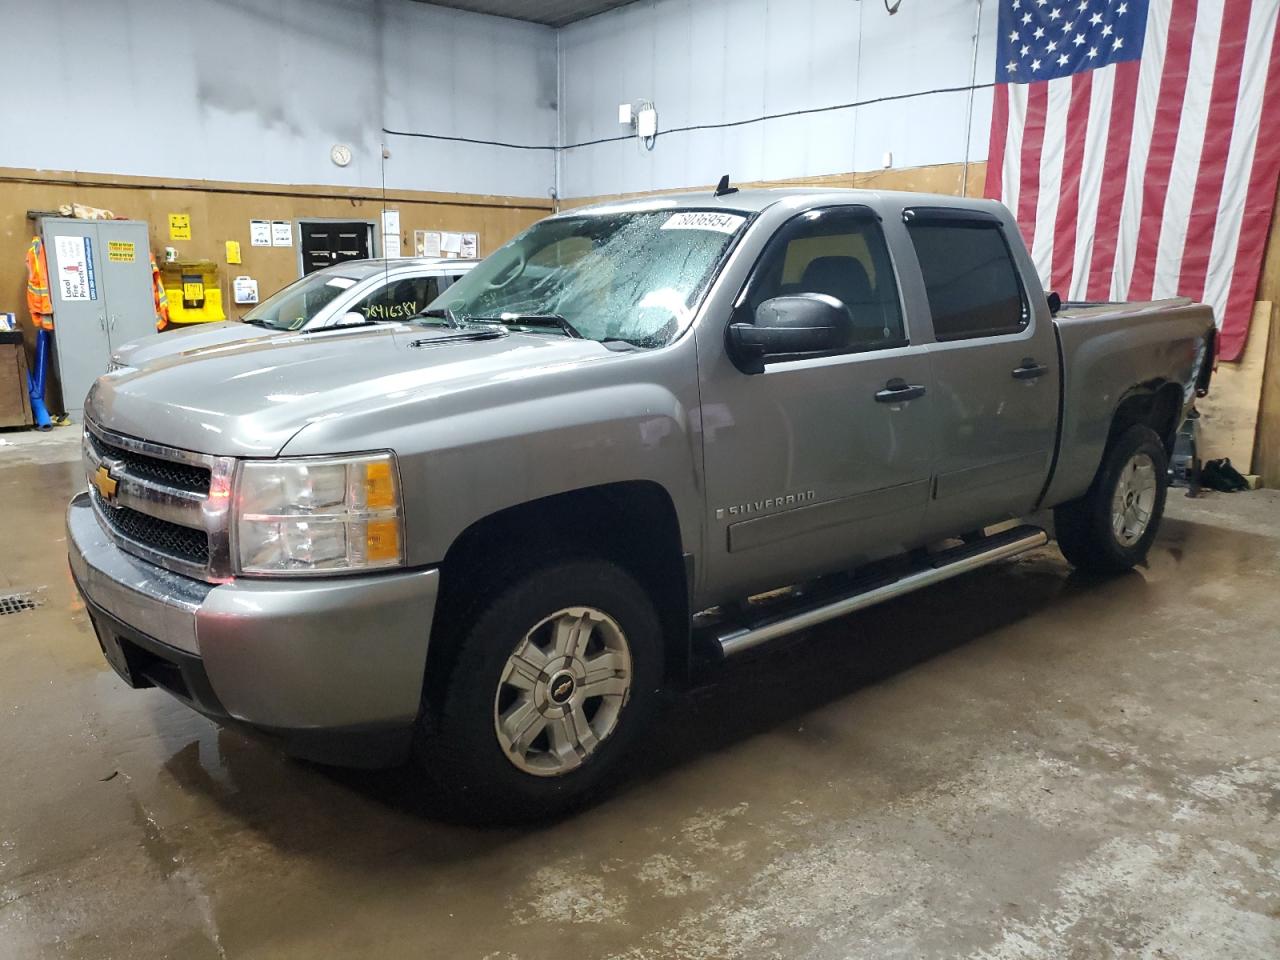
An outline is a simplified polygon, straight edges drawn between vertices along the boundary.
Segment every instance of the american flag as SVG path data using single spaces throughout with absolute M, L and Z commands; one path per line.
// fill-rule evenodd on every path
M 1280 52 L 1276 37 L 1279 0 L 999 0 L 996 85 L 985 196 L 1002 200 L 1015 212 L 1045 286 L 1072 300 L 1144 300 L 1179 295 L 1211 303 L 1220 328 L 1219 356 L 1227 361 L 1240 357 L 1251 316 L 1280 170 Z

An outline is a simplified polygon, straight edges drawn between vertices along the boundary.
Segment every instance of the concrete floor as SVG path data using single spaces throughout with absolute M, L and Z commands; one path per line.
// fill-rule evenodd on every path
M 152 957 L 760 958 L 1267 958 L 1280 953 L 1280 495 L 1269 491 L 1188 501 L 1177 492 L 1149 568 L 1103 584 L 1075 579 L 1053 548 L 817 630 L 726 670 L 715 684 L 670 707 L 635 777 L 590 811 L 537 830 L 484 830 L 443 824 L 407 774 L 341 774 L 298 763 L 211 725 L 157 691 L 130 692 L 107 669 L 68 581 L 61 512 L 77 481 L 74 437 L 59 438 L 22 457 L 0 446 L 1 587 L 38 590 L 43 606 L 0 621 L 0 957 Z

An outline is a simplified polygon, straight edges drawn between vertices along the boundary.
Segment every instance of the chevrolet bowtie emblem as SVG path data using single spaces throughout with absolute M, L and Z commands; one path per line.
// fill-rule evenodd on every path
M 100 465 L 90 480 L 98 491 L 103 500 L 110 501 L 115 495 L 119 483 L 111 474 L 108 468 L 104 465 Z

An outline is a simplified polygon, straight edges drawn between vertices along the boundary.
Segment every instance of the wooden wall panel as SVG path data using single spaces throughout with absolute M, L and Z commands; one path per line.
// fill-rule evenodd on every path
M 248 226 L 251 219 L 288 220 L 319 218 L 379 221 L 384 200 L 377 190 L 189 181 L 0 168 L 0 310 L 17 313 L 31 350 L 34 336 L 26 306 L 24 257 L 34 228 L 27 211 L 53 212 L 72 202 L 111 210 L 115 215 L 149 222 L 151 249 L 161 261 L 165 246 L 175 246 L 181 259 L 209 259 L 219 264 L 224 305 L 232 318 L 249 308 L 236 308 L 231 294 L 231 277 L 244 274 L 257 278 L 262 298 L 299 277 L 296 227 L 293 247 L 251 247 Z M 401 211 L 402 250 L 412 251 L 413 232 L 419 229 L 477 232 L 481 254 L 487 254 L 529 225 L 552 212 L 551 200 L 489 196 L 397 191 L 387 194 L 386 207 Z M 168 240 L 168 214 L 189 213 L 192 237 L 188 242 Z M 225 240 L 239 241 L 243 264 L 225 264 Z M 58 397 L 56 370 L 51 369 L 50 399 Z
M 1219 363 L 1213 378 L 1209 395 L 1197 401 L 1197 407 L 1202 416 L 1200 427 L 1201 444 L 1198 452 L 1202 460 L 1229 457 L 1234 467 L 1242 473 L 1251 473 L 1259 421 L 1259 404 L 1268 352 L 1269 339 L 1273 331 L 1274 304 L 1269 301 L 1255 303 L 1244 351 L 1239 361 Z
M 1280 328 L 1280 324 L 1273 321 L 1265 367 L 1258 419 L 1258 430 L 1253 471 L 1261 476 L 1264 485 L 1270 488 L 1280 487 Z M 1280 195 L 1274 206 L 1257 299 L 1280 303 L 1280 208 Z
M 891 190 L 960 195 L 963 184 L 965 196 L 981 196 L 984 190 L 986 161 L 968 164 L 967 174 L 963 163 L 944 164 L 914 168 L 893 168 L 863 173 L 846 173 L 780 180 L 734 183 L 740 188 L 802 187 L 852 188 L 882 190 Z M 561 209 L 570 209 L 596 203 L 636 198 L 655 194 L 713 191 L 715 184 L 687 188 L 561 200 Z
M 1264 485 L 1270 488 L 1280 488 L 1280 315 L 1273 310 L 1259 408 L 1256 444 L 1253 471 L 1261 476 Z

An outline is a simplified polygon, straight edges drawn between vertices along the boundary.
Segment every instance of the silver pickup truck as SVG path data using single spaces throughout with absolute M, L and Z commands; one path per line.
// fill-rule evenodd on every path
M 995 202 L 896 193 L 784 190 L 689 194 L 575 210 L 537 223 L 449 288 L 423 318 L 363 335 L 248 342 L 166 357 L 100 378 L 87 399 L 84 450 L 88 487 L 68 509 L 70 564 L 108 661 L 131 686 L 159 686 L 208 716 L 271 735 L 297 756 L 369 766 L 413 759 L 471 809 L 524 818 L 561 810 L 589 795 L 642 737 L 663 689 L 678 688 L 698 665 L 1045 544 L 1050 525 L 1071 564 L 1105 573 L 1142 562 L 1163 512 L 1169 447 L 1197 392 L 1207 391 L 1215 336 L 1210 309 L 1187 301 L 1067 306 L 1045 295 L 1010 213 Z

